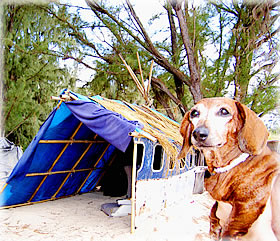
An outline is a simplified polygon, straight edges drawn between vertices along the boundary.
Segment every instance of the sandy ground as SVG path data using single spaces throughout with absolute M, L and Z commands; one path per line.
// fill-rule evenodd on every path
M 101 204 L 106 203 L 115 202 L 116 198 L 106 197 L 100 192 L 95 192 L 67 198 L 28 206 L 19 207 L 10 209 L 0 210 L 0 240 L 11 241 L 27 240 L 30 241 L 37 240 L 66 241 L 93 241 L 127 240 L 140 241 L 167 241 L 165 240 L 210 241 L 208 234 L 209 226 L 209 220 L 208 215 L 213 202 L 207 192 L 194 195 L 191 200 L 183 204 L 167 208 L 162 211 L 157 215 L 148 218 L 136 229 L 134 234 L 130 234 L 130 216 L 120 217 L 109 217 L 100 210 Z

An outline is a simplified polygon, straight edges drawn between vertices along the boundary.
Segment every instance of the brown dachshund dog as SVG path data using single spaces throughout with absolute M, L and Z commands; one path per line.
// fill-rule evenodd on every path
M 211 210 L 210 215 L 210 235 L 217 239 L 225 239 L 229 238 L 254 241 L 259 240 L 276 240 L 280 241 L 280 178 L 279 157 L 277 153 L 270 150 L 267 146 L 268 131 L 259 117 L 252 111 L 244 105 L 234 100 L 227 98 L 220 97 L 216 98 L 203 99 L 196 104 L 190 111 L 186 113 L 181 124 L 180 132 L 184 139 L 182 148 L 178 156 L 178 159 L 184 158 L 192 146 L 202 151 L 205 158 L 208 169 L 205 175 L 205 188 L 216 201 Z

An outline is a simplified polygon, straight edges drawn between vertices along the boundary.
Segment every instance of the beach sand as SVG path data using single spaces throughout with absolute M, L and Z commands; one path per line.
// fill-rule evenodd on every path
M 110 217 L 100 210 L 102 203 L 114 203 L 117 198 L 103 196 L 102 192 L 94 192 L 72 197 L 21 207 L 0 210 L 0 240 L 11 241 L 27 240 L 30 241 L 37 240 L 64 241 L 112 241 L 122 241 L 126 240 L 130 241 L 175 241 L 179 240 L 196 241 L 211 241 L 208 234 L 209 228 L 209 217 L 210 209 L 214 202 L 207 192 L 193 195 L 192 199 L 182 204 L 166 208 L 158 214 L 148 218 L 136 229 L 134 234 L 130 234 L 130 216 L 118 217 Z

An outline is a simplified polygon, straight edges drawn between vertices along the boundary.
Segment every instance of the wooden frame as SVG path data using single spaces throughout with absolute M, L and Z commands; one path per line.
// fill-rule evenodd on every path
M 83 124 L 81 121 L 71 136 L 69 140 L 40 140 L 39 143 L 42 144 L 65 144 L 65 145 L 51 165 L 47 172 L 35 173 L 27 173 L 25 177 L 45 176 L 43 178 L 27 202 L 22 204 L 18 204 L 10 206 L 6 206 L 1 208 L 6 208 L 22 206 L 28 205 L 36 203 L 41 203 L 47 201 L 58 199 L 65 197 L 73 196 L 79 193 L 90 176 L 94 170 L 98 169 L 97 166 L 102 159 L 111 144 L 108 143 L 103 152 L 96 162 L 93 167 L 89 168 L 79 169 L 77 170 L 75 169 L 94 144 L 104 144 L 108 142 L 101 140 L 96 140 L 98 135 L 96 133 L 93 140 L 75 140 L 74 138 L 80 129 Z M 88 144 L 87 148 L 86 148 L 70 170 L 52 171 L 57 162 L 58 162 L 63 154 L 70 145 L 77 143 L 83 143 Z M 57 174 L 67 174 L 66 176 L 52 197 L 48 199 L 39 201 L 31 202 L 36 195 L 45 181 L 46 181 L 47 177 L 51 175 L 55 175 Z M 71 175 L 71 174 L 78 172 L 89 172 L 87 176 L 83 182 L 74 194 L 61 197 L 57 197 L 57 195 L 63 187 L 66 182 Z M 6 183 L 2 189 L 1 192 L 7 187 L 8 183 Z M 114 159 L 114 156 L 109 163 L 109 166 Z M 101 177 L 96 181 L 99 182 Z
M 47 172 L 48 173 L 50 173 L 60 158 L 67 148 L 71 143 L 67 143 L 62 150 L 58 156 L 55 160 L 52 165 Z M 32 200 L 35 196 L 45 181 L 49 175 L 45 175 L 44 177 L 34 192 L 31 196 L 30 199 L 26 202 L 32 202 Z M 74 140 L 73 139 L 81 127 L 83 123 L 81 121 L 78 126 L 75 130 L 71 137 L 70 136 L 70 140 Z
M 56 196 L 59 191 L 57 191 L 55 195 L 48 199 L 33 202 L 29 202 L 18 204 L 7 206 L 1 207 L 0 210 L 10 208 L 24 206 L 51 201 L 55 200 L 74 196 L 79 193 L 82 188 L 94 170 L 99 169 L 96 167 L 101 160 L 111 144 L 108 144 L 103 152 L 95 164 L 94 167 L 90 168 L 75 170 L 73 167 L 71 170 L 61 171 L 52 172 L 38 173 L 30 173 L 26 174 L 27 178 L 29 176 L 46 176 L 46 177 L 50 175 L 61 174 L 67 173 L 70 175 L 71 173 L 87 171 L 90 171 L 88 175 L 82 184 L 74 194 L 57 197 Z M 115 154 L 111 159 L 108 164 L 108 166 L 110 166 L 114 160 L 116 156 Z M 104 174 L 103 172 L 99 178 L 97 182 L 97 184 L 98 184 Z M 32 199 L 36 194 L 38 192 L 39 188 L 37 187 L 35 195 L 33 192 Z M 75 168 L 78 164 L 78 161 L 74 164 Z M 3 188 L 2 192 L 3 191 L 7 185 L 7 183 Z M 86 150 L 82 155 L 83 157 L 86 153 Z M 65 177 L 64 183 L 65 183 L 67 179 Z M 91 147 L 93 143 L 97 143 L 93 142 L 90 146 Z M 87 151 L 90 149 L 88 146 Z M 82 159 L 80 156 L 79 161 Z M 104 140 L 102 143 L 106 143 Z M 61 188 L 64 185 L 61 185 L 60 190 Z M 41 182 L 39 185 L 42 186 Z M 98 143 L 100 143 L 100 142 L 96 142 Z

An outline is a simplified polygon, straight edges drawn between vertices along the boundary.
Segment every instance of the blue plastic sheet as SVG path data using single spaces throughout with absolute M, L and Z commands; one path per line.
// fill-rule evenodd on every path
M 138 127 L 143 128 L 143 125 L 136 121 L 129 121 L 119 114 L 106 109 L 100 106 L 93 102 L 87 102 L 79 100 L 75 101 L 67 102 L 66 105 L 74 115 L 78 119 L 86 125 L 90 129 L 123 152 L 125 151 L 131 140 L 129 133 L 134 131 Z

